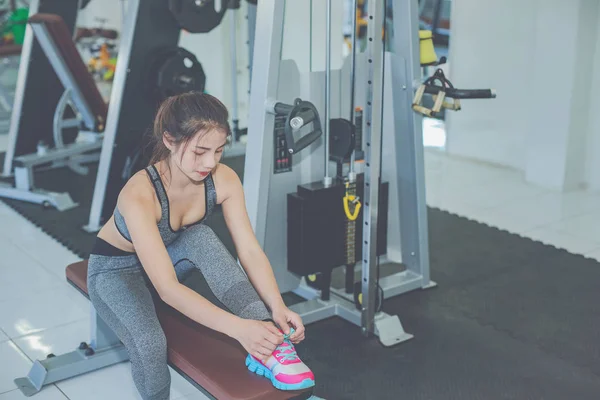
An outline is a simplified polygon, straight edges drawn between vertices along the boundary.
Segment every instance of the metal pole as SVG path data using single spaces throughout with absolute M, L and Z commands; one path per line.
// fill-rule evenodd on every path
M 248 89 L 247 93 L 250 94 L 250 91 L 252 76 L 253 54 L 254 50 L 254 41 L 256 25 L 256 20 L 257 6 L 250 3 L 246 1 L 247 12 L 247 16 L 248 38 L 247 42 L 248 48 L 248 74 L 249 78 L 248 83 Z
M 21 55 L 15 90 L 8 134 L 8 141 L 4 158 L 3 170 L 1 171 L 0 176 L 9 177 L 13 175 L 13 163 L 17 150 L 17 146 L 19 131 L 21 127 L 21 115 L 23 112 L 23 104 L 25 100 L 29 66 L 32 61 L 31 53 L 33 52 L 34 44 L 34 34 L 31 25 L 27 24 L 25 28 L 25 32 L 24 41 L 22 45 Z M 33 15 L 39 11 L 40 5 L 40 0 L 32 0 L 29 5 L 29 15 Z
M 260 2 L 256 8 L 256 15 L 255 24 L 257 45 L 253 47 L 252 68 L 252 78 L 250 98 L 250 108 L 248 124 L 248 142 L 246 146 L 246 153 L 243 183 L 247 209 L 251 224 L 261 248 L 265 248 L 267 233 L 267 212 L 269 204 L 269 195 L 271 182 L 274 176 L 271 171 L 274 146 L 273 134 L 275 126 L 275 119 L 267 113 L 265 102 L 276 100 L 279 82 L 281 55 L 284 28 L 285 2 L 280 0 L 269 0 Z
M 104 134 L 102 147 L 90 210 L 88 224 L 83 228 L 88 232 L 98 232 L 105 221 L 102 221 L 102 213 L 104 205 L 106 188 L 109 179 L 110 169 L 117 132 L 116 132 L 119 125 L 120 112 L 123 99 L 123 94 L 126 84 L 132 52 L 133 40 L 135 32 L 135 26 L 139 11 L 140 0 L 129 0 L 127 11 L 125 15 L 124 29 L 120 34 L 119 57 L 116 66 L 111 92 L 110 105 L 108 112 Z
M 232 121 L 234 137 L 234 141 L 238 141 L 240 139 L 239 134 L 238 101 L 238 94 L 237 71 L 237 60 L 236 33 L 237 35 L 236 26 L 236 20 L 237 14 L 234 10 L 230 10 L 231 17 L 230 36 L 230 46 L 231 68 L 232 92 Z
M 329 155 L 330 151 L 329 147 L 329 129 L 331 84 L 330 80 L 331 60 L 331 0 L 327 0 L 326 21 L 326 63 L 325 86 L 326 90 L 325 97 L 325 107 L 323 123 L 324 132 L 325 158 L 325 170 L 324 185 L 327 187 L 332 184 L 332 178 L 329 171 Z
M 361 321 L 363 334 L 367 336 L 374 333 L 374 321 L 377 286 L 377 224 L 381 167 L 380 161 L 381 157 L 383 96 L 383 45 L 382 34 L 385 0 L 368 0 L 368 29 L 366 53 L 367 57 L 367 77 L 365 117 L 365 136 L 366 140 L 364 181 L 363 236 L 362 296 L 363 300 Z
M 355 74 L 356 52 L 356 24 L 358 0 L 353 0 L 352 4 L 353 9 L 352 14 L 351 52 L 350 87 L 350 122 L 354 125 L 355 113 Z M 353 150 L 351 154 L 349 178 L 350 182 L 354 182 L 356 178 L 355 169 L 356 150 Z

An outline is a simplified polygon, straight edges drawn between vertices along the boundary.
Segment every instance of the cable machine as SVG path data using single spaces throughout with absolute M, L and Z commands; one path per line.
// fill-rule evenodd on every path
M 441 73 L 424 82 L 419 82 L 421 66 L 417 0 L 392 0 L 394 36 L 391 52 L 384 52 L 383 33 L 386 1 L 372 0 L 368 2 L 366 51 L 361 54 L 351 53 L 351 59 L 339 70 L 331 70 L 331 0 L 327 1 L 326 24 L 326 65 L 324 71 L 300 72 L 293 60 L 281 60 L 284 27 L 285 1 L 265 0 L 258 2 L 255 37 L 252 73 L 250 111 L 244 180 L 247 207 L 254 230 L 273 267 L 281 292 L 291 291 L 306 300 L 291 306 L 307 324 L 337 315 L 361 327 L 365 335 L 375 334 L 386 347 L 413 338 L 404 329 L 398 317 L 381 312 L 383 299 L 417 289 L 435 286 L 429 275 L 429 263 L 421 114 L 431 115 L 442 108 L 461 109 L 457 98 L 491 98 L 496 96 L 491 90 L 456 90 Z M 403 267 L 399 272 L 382 277 L 379 258 L 391 249 L 398 249 Z M 331 271 L 340 266 L 346 266 L 346 288 L 342 289 L 331 287 Z M 433 94 L 435 110 L 429 110 L 419 104 L 424 94 Z M 321 276 L 319 285 L 311 284 L 309 277 Z M 332 173 L 330 162 L 338 163 L 337 173 Z M 355 267 L 360 270 L 360 278 L 356 282 Z M 455 96 L 454 105 L 445 100 Z

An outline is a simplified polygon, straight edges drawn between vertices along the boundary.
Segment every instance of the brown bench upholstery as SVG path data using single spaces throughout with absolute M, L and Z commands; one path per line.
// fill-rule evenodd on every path
M 247 370 L 245 363 L 246 354 L 243 348 L 235 341 L 224 335 L 196 323 L 159 300 L 155 300 L 155 304 L 158 316 L 167 339 L 169 363 L 172 367 L 192 380 L 217 399 L 226 399 L 237 400 L 248 399 L 265 400 L 308 399 L 313 391 L 294 391 L 286 392 L 275 389 L 270 381 Z M 87 296 L 87 260 L 69 265 L 66 269 L 67 280 Z
M 103 130 L 107 115 L 108 107 L 98 89 L 94 80 L 83 61 L 77 49 L 67 26 L 62 18 L 58 15 L 51 14 L 37 13 L 29 18 L 29 23 L 44 25 L 65 62 L 85 100 L 89 106 L 96 120 L 96 126 Z
M 5 45 L 0 45 L 0 57 L 3 57 L 20 55 L 22 50 L 22 46 L 17 44 L 9 44 Z
M 80 27 L 77 28 L 75 37 L 74 41 L 77 42 L 82 39 L 85 38 L 102 37 L 107 39 L 111 39 L 113 40 L 118 38 L 118 31 L 110 29 L 92 28 L 84 28 Z

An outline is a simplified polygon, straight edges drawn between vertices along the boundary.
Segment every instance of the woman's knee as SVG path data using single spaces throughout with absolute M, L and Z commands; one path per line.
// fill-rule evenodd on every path
M 167 342 L 163 330 L 150 329 L 149 330 L 137 336 L 134 340 L 135 345 L 129 349 L 130 357 L 132 365 L 132 375 L 137 388 L 141 396 L 145 400 L 164 400 L 169 399 L 171 379 L 170 373 L 167 362 Z
M 137 337 L 133 339 L 135 343 L 135 347 L 140 357 L 144 362 L 159 363 L 166 363 L 167 359 L 167 340 L 162 328 L 150 328 L 140 333 Z

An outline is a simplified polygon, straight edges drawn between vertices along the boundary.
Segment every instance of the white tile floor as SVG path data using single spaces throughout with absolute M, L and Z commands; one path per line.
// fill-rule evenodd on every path
M 592 193 L 582 190 L 563 193 L 535 187 L 525 182 L 520 172 L 508 169 L 450 157 L 441 151 L 430 149 L 425 153 L 427 204 L 478 221 L 576 253 L 600 260 L 600 193 Z
M 78 343 L 88 339 L 89 329 L 87 317 L 88 302 L 64 281 L 64 267 L 78 258 L 5 205 L 0 202 L 0 361 L 0 400 L 13 400 L 26 398 L 14 387 L 13 379 L 26 374 L 33 360 L 52 352 L 58 354 L 72 350 Z M 426 153 L 427 200 L 430 205 L 577 253 L 600 260 L 600 195 L 580 191 L 558 193 L 534 187 L 525 183 L 520 173 L 502 168 L 449 157 L 437 148 L 443 148 L 443 137 L 437 137 Z M 130 374 L 128 362 L 114 366 L 47 387 L 35 399 L 43 400 L 138 399 Z M 202 394 L 172 370 L 173 383 L 172 399 L 205 399 Z

